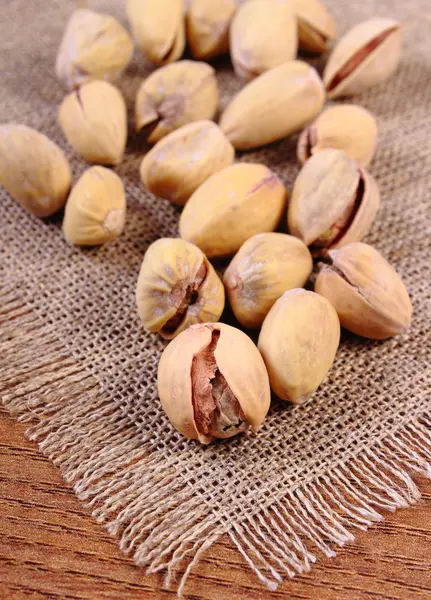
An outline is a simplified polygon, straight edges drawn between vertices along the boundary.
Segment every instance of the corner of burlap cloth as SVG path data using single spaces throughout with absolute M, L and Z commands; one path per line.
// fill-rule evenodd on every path
M 382 518 L 382 512 L 410 505 L 420 497 L 413 474 L 431 475 L 431 415 L 429 410 L 431 318 L 430 303 L 431 258 L 430 245 L 431 87 L 431 45 L 428 25 L 419 22 L 406 30 L 405 54 L 397 76 L 358 100 L 378 117 L 380 132 L 379 152 L 371 168 L 382 191 L 382 208 L 367 241 L 383 252 L 404 278 L 415 308 L 410 333 L 384 342 L 367 341 L 345 334 L 329 377 L 307 405 L 293 408 L 275 401 L 259 435 L 249 435 L 203 447 L 181 438 L 172 428 L 162 410 L 156 392 L 156 368 L 163 343 L 140 329 L 134 303 L 135 282 L 144 251 L 156 237 L 177 235 L 178 212 L 172 206 L 145 193 L 139 185 L 138 166 L 143 152 L 132 139 L 125 162 L 116 169 L 126 183 L 129 216 L 123 237 L 102 248 L 86 250 L 73 249 L 63 241 L 60 216 L 44 221 L 29 216 L 1 189 L 0 284 L 0 391 L 2 404 L 19 420 L 28 424 L 28 436 L 37 442 L 41 451 L 54 462 L 96 520 L 118 539 L 120 547 L 149 573 L 164 572 L 166 586 L 175 585 L 181 596 L 188 576 L 206 550 L 223 535 L 227 534 L 264 585 L 273 591 L 284 577 L 307 571 L 319 555 L 333 556 L 336 548 L 353 539 L 355 528 L 364 529 Z M 56 114 L 63 92 L 54 77 L 53 64 L 61 33 L 73 3 L 55 3 L 47 10 L 44 0 L 3 2 L 0 29 L 0 62 L 3 71 L 0 92 L 0 121 L 19 121 L 45 132 L 64 148 L 72 165 L 75 179 L 86 166 L 73 155 L 56 125 Z M 426 10 L 429 0 L 417 0 L 403 6 L 394 0 L 364 0 L 358 4 L 334 0 L 327 2 L 342 30 L 375 13 L 407 19 Z M 295 137 L 243 156 L 239 160 L 262 161 L 277 172 L 290 190 L 298 167 L 295 160 Z M 223 106 L 239 87 L 227 63 L 217 64 Z M 143 73 L 138 55 L 120 85 L 130 104 Z M 124 19 L 124 5 L 102 0 L 89 5 Z

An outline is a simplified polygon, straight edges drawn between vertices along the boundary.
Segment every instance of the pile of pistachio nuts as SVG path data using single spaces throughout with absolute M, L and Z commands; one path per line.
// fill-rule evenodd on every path
M 206 444 L 216 438 L 228 438 L 251 427 L 257 431 L 269 409 L 271 392 L 292 403 L 302 403 L 321 385 L 332 364 L 340 342 L 340 325 L 357 335 L 380 340 L 407 331 L 411 320 L 411 302 L 401 278 L 379 252 L 361 241 L 374 221 L 380 202 L 379 186 L 368 169 L 377 148 L 378 129 L 375 118 L 364 108 L 349 103 L 324 107 L 325 99 L 353 96 L 385 81 L 396 71 L 401 55 L 402 33 L 399 21 L 375 17 L 356 25 L 336 42 L 336 24 L 321 0 L 127 0 L 127 13 L 135 44 L 155 69 L 139 87 L 134 108 L 136 129 L 142 139 L 153 145 L 140 164 L 142 185 L 153 195 L 184 207 L 179 221 L 179 238 L 160 238 L 146 250 L 135 291 L 138 311 L 144 328 L 169 340 L 159 363 L 158 386 L 162 406 L 178 432 Z M 112 83 L 128 67 L 135 45 L 127 30 L 114 17 L 79 8 L 69 19 L 57 56 L 56 75 L 70 91 L 59 108 L 58 121 L 67 140 L 79 156 L 91 164 L 71 189 L 71 170 L 62 150 L 44 135 L 22 124 L 0 124 L 0 182 L 18 202 L 38 217 L 47 217 L 65 206 L 63 230 L 68 243 L 96 246 L 116 238 L 123 230 L 126 217 L 124 184 L 111 168 L 123 160 L 127 138 L 127 105 L 121 93 Z M 302 166 L 290 193 L 268 165 L 235 161 L 235 152 L 258 148 L 299 132 L 297 156 Z M 219 89 L 214 68 L 205 61 L 226 53 L 244 86 L 214 123 L 219 107 Z M 330 52 L 322 78 L 305 60 L 296 60 L 298 50 L 306 56 Z M 227 300 L 238 327 L 219 322 Z M 244 330 L 259 337 L 257 347 Z M 192 59 L 180 60 L 187 46 Z M 209 260 L 218 259 L 216 270 Z

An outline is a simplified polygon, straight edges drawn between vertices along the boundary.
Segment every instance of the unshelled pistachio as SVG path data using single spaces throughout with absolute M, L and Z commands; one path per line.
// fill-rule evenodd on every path
M 85 171 L 74 186 L 66 204 L 63 225 L 63 230 L 66 240 L 74 244 L 88 246 L 99 245 L 117 238 L 123 230 L 125 222 L 126 210 L 126 203 L 124 189 L 122 181 L 112 170 L 99 166 L 93 166 Z
M 333 362 L 339 344 L 340 334 L 340 324 L 336 311 L 327 299 L 315 293 L 301 289 L 286 291 L 274 304 L 264 321 L 259 338 L 258 346 L 267 367 L 272 389 L 280 398 L 299 404 L 308 398 L 319 386 L 326 376 Z
M 141 85 L 137 94 L 135 112 L 135 119 L 137 132 L 145 129 L 147 141 L 154 143 L 172 131 L 190 122 L 213 118 L 217 110 L 219 97 L 217 82 L 214 69 L 206 63 L 187 60 L 183 60 L 162 67 L 153 72 Z
M 69 164 L 61 149 L 46 136 L 27 126 L 13 123 L 0 124 L 0 182 L 14 199 L 30 212 L 39 217 L 46 217 L 58 211 L 65 204 L 71 185 L 71 172 Z
M 171 339 L 191 325 L 204 322 L 217 321 L 223 312 L 225 296 L 222 282 L 205 256 L 199 248 L 181 239 L 162 238 L 150 245 L 145 254 L 137 283 L 136 294 L 138 313 L 145 328 L 152 332 L 159 332 L 165 339 Z
M 232 309 L 239 322 L 244 326 L 250 328 L 259 327 L 276 300 L 287 290 L 302 287 L 311 273 L 313 265 L 311 255 L 307 247 L 298 239 L 292 236 L 281 233 L 270 232 L 256 235 L 246 241 L 232 260 L 224 274 L 224 282 Z
M 315 256 L 325 255 L 330 248 L 340 247 L 351 242 L 358 241 L 367 233 L 376 215 L 381 200 L 377 184 L 373 177 L 342 151 L 333 149 L 325 149 L 311 157 L 305 164 L 295 182 L 288 208 L 288 225 L 290 233 L 303 241 Z
M 229 48 L 229 29 L 231 21 L 236 9 L 236 4 L 235 0 L 190 0 L 187 10 L 187 37 L 191 52 L 194 58 L 199 59 L 207 59 L 228 52 Z
M 236 328 L 220 323 L 193 325 L 184 331 L 167 346 L 160 360 L 158 371 L 158 390 L 163 408 L 174 427 L 186 437 L 199 440 L 202 444 L 208 444 L 215 438 L 229 438 L 250 428 L 257 430 L 262 423 L 268 411 L 270 403 L 270 390 L 267 371 L 259 351 L 248 336 Z
M 342 326 L 358 335 L 374 339 L 384 339 L 407 331 L 411 320 L 412 308 L 409 296 L 401 278 L 394 269 L 378 251 L 365 243 L 354 243 L 329 252 L 329 264 L 322 265 L 315 283 L 315 291 L 328 299 L 337 311 Z
M 236 163 L 213 175 L 200 186 L 187 202 L 180 218 L 180 233 L 182 238 L 197 245 L 209 258 L 227 256 L 235 253 L 247 239 L 258 233 L 272 231 L 277 227 L 283 213 L 286 201 L 286 189 L 278 177 L 264 165 L 248 163 Z
M 336 28 L 334 20 L 323 3 L 323 0 L 294 0 L 294 7 L 298 22 L 298 26 L 299 46 L 301 50 L 312 53 L 321 53 L 327 50 L 330 42 L 336 38 Z
M 133 43 L 127 31 L 110 15 L 100 14 L 87 9 L 77 9 L 72 15 L 67 25 L 58 53 L 56 63 L 56 75 L 70 90 L 90 80 L 99 79 L 113 81 L 123 72 L 130 62 L 133 52 Z

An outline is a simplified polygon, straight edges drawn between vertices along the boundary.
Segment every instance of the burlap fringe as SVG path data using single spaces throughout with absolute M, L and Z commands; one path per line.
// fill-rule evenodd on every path
M 220 522 L 207 505 L 191 493 L 186 474 L 175 469 L 175 456 L 160 463 L 157 452 L 149 452 L 154 444 L 140 435 L 121 409 L 102 395 L 94 379 L 75 362 L 59 340 L 54 327 L 46 324 L 19 297 L 19 290 L 5 288 L 0 291 L 0 391 L 2 403 L 18 420 L 29 424 L 27 435 L 38 443 L 40 450 L 54 462 L 97 521 L 119 540 L 120 547 L 150 574 L 164 571 L 166 588 L 176 582 L 178 595 L 182 597 L 188 576 L 206 550 L 226 532 L 252 570 L 268 589 L 275 590 L 284 578 L 307 572 L 319 553 L 329 557 L 336 555 L 334 549 L 354 539 L 353 528 L 364 530 L 383 518 L 381 511 L 406 507 L 418 500 L 420 493 L 410 474 L 416 472 L 431 477 L 431 414 L 426 414 L 411 421 L 381 443 L 333 469 L 325 475 L 293 490 L 282 500 L 270 497 L 269 508 L 262 507 L 239 522 Z

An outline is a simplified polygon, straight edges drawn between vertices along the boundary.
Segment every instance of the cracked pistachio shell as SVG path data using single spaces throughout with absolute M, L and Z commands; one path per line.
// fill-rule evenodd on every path
M 191 52 L 195 59 L 208 59 L 229 52 L 229 28 L 231 21 L 236 9 L 236 4 L 235 0 L 190 0 L 187 11 L 187 37 Z
M 31 128 L 24 125 L 10 123 L 0 125 L 0 185 L 3 185 L 12 197 L 31 213 L 39 217 L 46 217 L 58 211 L 65 204 L 71 185 L 71 172 L 69 164 L 61 149 L 46 136 Z
M 239 76 L 247 80 L 253 79 L 262 73 L 285 62 L 296 58 L 298 41 L 297 24 L 293 6 L 290 0 L 250 0 L 239 8 L 232 21 L 230 29 L 230 53 L 235 72 Z
M 93 166 L 85 171 L 74 186 L 66 204 L 63 225 L 63 230 L 66 240 L 74 244 L 86 246 L 99 245 L 117 238 L 123 231 L 126 213 L 126 203 L 124 189 L 122 181 L 112 170 L 99 166 Z
M 312 246 L 312 255 L 325 255 L 328 249 L 342 246 L 351 242 L 358 241 L 366 234 L 374 220 L 380 201 L 380 195 L 375 179 L 341 150 L 325 149 L 311 157 L 304 165 L 295 182 L 288 208 L 288 231 L 303 241 L 308 246 Z
M 331 54 L 326 66 L 323 77 L 328 97 L 334 98 L 359 94 L 373 86 L 383 82 L 393 74 L 397 68 L 401 57 L 402 41 L 402 35 L 400 23 L 392 19 L 376 17 L 356 25 L 342 37 Z
M 183 0 L 127 0 L 127 13 L 132 32 L 138 46 L 146 58 L 151 62 L 158 65 L 170 63 L 175 61 L 182 56 L 185 45 L 184 4 Z
M 213 174 L 233 163 L 235 151 L 233 147 L 215 123 L 211 121 L 204 120 L 188 124 L 162 138 L 145 156 L 141 164 L 140 173 L 142 182 L 151 193 L 179 205 L 184 205 L 189 198 L 198 187 Z
M 244 243 L 227 268 L 223 279 L 232 309 L 237 319 L 246 328 L 256 328 L 260 326 L 276 300 L 288 289 L 303 287 L 311 273 L 313 265 L 311 254 L 306 246 L 298 239 L 292 236 L 281 233 L 270 232 L 256 235 L 252 237 Z
M 199 248 L 181 239 L 162 238 L 150 245 L 145 254 L 138 280 L 136 291 L 136 298 L 139 316 L 145 328 L 151 332 L 159 332 L 166 339 L 171 339 L 191 325 L 211 321 L 217 321 L 223 312 L 225 296 L 223 284 L 212 266 Z
M 317 116 L 323 106 L 325 95 L 323 84 L 315 70 L 307 64 L 301 61 L 290 61 L 276 67 L 264 73 L 246 85 L 232 100 L 222 115 L 220 123 L 220 127 L 236 149 L 245 150 L 259 147 L 283 138 L 301 129 L 304 125 Z
M 228 438 L 251 427 L 256 431 L 264 420 L 270 405 L 270 390 L 267 371 L 261 356 L 251 339 L 240 330 L 222 323 L 193 325 L 184 331 L 167 346 L 162 355 L 158 370 L 158 391 L 163 408 L 174 427 L 186 437 L 199 440 L 202 444 L 208 444 L 215 438 Z
M 83 158 L 90 162 L 107 165 L 114 165 L 120 163 L 123 157 L 127 136 L 127 109 L 123 97 L 117 88 L 105 81 L 91 81 L 69 94 L 63 101 L 59 110 L 58 119 L 61 127 L 68 141 Z
M 301 50 L 312 53 L 322 53 L 327 50 L 330 42 L 336 38 L 336 28 L 334 19 L 332 18 L 322 0 L 294 0 L 294 7 L 298 22 L 298 26 L 299 46 Z
M 308 126 L 302 133 L 299 139 L 297 152 L 299 161 L 303 163 L 311 156 L 326 148 L 340 149 L 365 168 L 371 161 L 376 151 L 378 132 L 376 120 L 370 112 L 358 105 L 334 105 L 322 112 L 313 123 Z
M 340 341 L 340 323 L 336 312 L 330 302 L 316 293 L 300 289 L 286 291 L 274 304 L 264 321 L 259 338 L 258 347 L 263 357 L 268 370 L 272 390 L 282 399 L 297 404 L 304 402 L 320 385 L 326 376 L 333 362 Z
M 151 143 L 155 143 L 171 132 L 188 123 L 207 119 L 211 120 L 215 115 L 218 107 L 219 95 L 217 82 L 214 69 L 206 63 L 187 60 L 183 60 L 167 65 L 156 70 L 143 82 L 138 91 L 136 100 L 135 115 L 136 128 L 139 132 L 145 127 L 148 131 L 146 138 Z
M 353 243 L 328 253 L 332 263 L 322 266 L 315 283 L 315 291 L 328 299 L 337 311 L 341 325 L 355 334 L 372 339 L 384 339 L 407 331 L 411 320 L 412 308 L 409 296 L 402 280 L 395 270 L 377 250 L 365 243 Z
M 286 189 L 278 177 L 264 165 L 248 163 L 236 163 L 213 175 L 199 187 L 186 204 L 180 218 L 180 234 L 182 238 L 197 245 L 210 258 L 233 255 L 248 238 L 256 234 L 276 229 L 285 208 L 286 198 Z
M 56 63 L 56 72 L 57 76 L 67 88 L 72 89 L 94 79 L 100 79 L 112 81 L 119 77 L 128 65 L 133 53 L 133 43 L 127 31 L 110 15 L 100 14 L 87 9 L 78 9 L 72 15 L 67 25 L 58 53 Z

